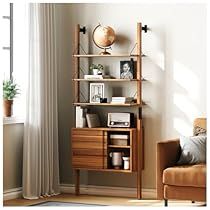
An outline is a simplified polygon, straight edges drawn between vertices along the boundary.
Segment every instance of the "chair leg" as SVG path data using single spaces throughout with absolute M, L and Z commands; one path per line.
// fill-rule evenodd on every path
M 167 207 L 168 205 L 168 200 L 166 199 L 164 199 L 164 206 Z

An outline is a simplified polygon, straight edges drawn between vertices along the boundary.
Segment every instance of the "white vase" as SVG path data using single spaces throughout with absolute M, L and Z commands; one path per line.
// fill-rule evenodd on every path
M 122 158 L 124 162 L 124 168 L 125 170 L 129 170 L 130 166 L 130 157 L 122 157 Z
M 98 69 L 93 69 L 92 72 L 93 70 L 93 75 L 98 75 Z

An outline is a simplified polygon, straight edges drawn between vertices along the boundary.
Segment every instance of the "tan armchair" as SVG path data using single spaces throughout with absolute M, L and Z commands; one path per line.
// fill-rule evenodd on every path
M 168 199 L 186 200 L 197 201 L 206 201 L 206 164 L 187 165 L 181 166 L 176 166 L 176 162 L 178 161 L 180 154 L 180 148 L 179 139 L 174 139 L 176 140 L 171 140 L 157 143 L 157 168 L 156 175 L 157 195 L 157 199 L 165 199 L 165 206 L 168 206 Z M 196 127 L 206 129 L 206 118 L 197 118 L 194 122 L 194 135 L 196 135 Z

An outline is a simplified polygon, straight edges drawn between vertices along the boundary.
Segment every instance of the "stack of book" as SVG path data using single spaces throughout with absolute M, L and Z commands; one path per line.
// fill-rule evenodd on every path
M 112 97 L 111 103 L 118 104 L 125 104 L 134 102 L 134 98 L 132 97 Z
M 109 75 L 84 75 L 84 79 L 109 79 L 112 77 Z

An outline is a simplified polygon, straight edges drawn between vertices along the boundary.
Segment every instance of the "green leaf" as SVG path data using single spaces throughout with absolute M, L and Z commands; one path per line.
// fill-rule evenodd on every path
M 18 89 L 18 85 L 12 81 L 10 80 L 4 80 L 3 83 L 3 98 L 8 100 L 12 100 L 19 94 L 21 93 L 17 92 L 21 89 Z

